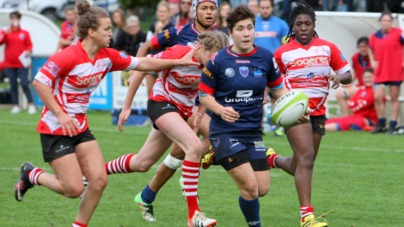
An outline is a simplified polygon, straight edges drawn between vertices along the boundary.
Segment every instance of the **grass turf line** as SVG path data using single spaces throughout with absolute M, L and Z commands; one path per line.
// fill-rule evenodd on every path
M 331 226 L 367 226 L 402 226 L 404 219 L 401 211 L 404 200 L 403 170 L 404 152 L 402 136 L 372 135 L 367 132 L 334 132 L 324 136 L 314 171 L 312 201 L 317 216 L 329 210 L 334 211 L 326 216 Z M 13 189 L 19 175 L 18 167 L 27 160 L 51 173 L 49 165 L 43 162 L 39 137 L 35 130 L 41 114 L 29 115 L 24 111 L 20 114 L 12 115 L 8 109 L 0 109 L 0 149 L 1 153 L 0 166 L 0 223 L 5 226 L 70 226 L 76 216 L 80 200 L 65 198 L 41 186 L 36 186 L 27 193 L 22 202 L 15 202 Z M 187 208 L 178 184 L 181 171 L 177 171 L 175 175 L 158 194 L 154 203 L 157 222 L 151 223 L 143 221 L 140 212 L 133 202 L 134 197 L 148 184 L 156 170 L 156 166 L 147 173 L 141 173 L 113 175 L 109 176 L 109 182 L 98 207 L 89 226 L 154 226 L 158 227 L 187 226 Z M 220 167 L 212 167 L 207 171 L 202 170 L 198 192 L 201 200 L 201 208 L 209 217 L 217 219 L 219 225 L 225 227 L 246 225 L 238 204 L 239 191 L 226 172 Z M 271 170 L 272 174 L 271 188 L 267 196 L 260 198 L 262 226 L 274 226 L 285 227 L 299 226 L 299 205 L 293 179 L 281 170 Z M 146 139 L 150 128 L 132 127 L 125 127 L 123 133 L 118 132 L 117 126 L 111 124 L 111 115 L 107 112 L 89 111 L 88 115 L 90 128 L 99 142 L 105 160 L 109 161 L 127 153 L 137 153 Z M 275 138 L 270 132 L 264 138 L 265 146 L 272 146 L 276 152 L 284 156 L 292 154 L 286 138 Z

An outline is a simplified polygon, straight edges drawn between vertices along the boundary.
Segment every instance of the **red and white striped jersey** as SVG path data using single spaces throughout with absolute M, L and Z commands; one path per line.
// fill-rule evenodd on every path
M 350 71 L 351 68 L 344 56 L 338 48 L 334 44 L 322 39 L 316 37 L 307 45 L 300 44 L 293 36 L 289 43 L 283 45 L 278 49 L 276 50 L 274 55 L 280 70 L 284 74 L 284 84 L 289 90 L 305 92 L 309 99 L 309 107 L 314 111 L 310 114 L 314 116 L 325 115 L 325 104 L 329 90 L 329 81 L 324 75 L 331 75 L 331 69 L 333 69 L 337 75 L 340 75 Z
M 164 70 L 160 79 L 158 79 L 154 85 L 151 93 L 149 99 L 156 101 L 167 101 L 175 105 L 180 115 L 184 118 L 192 117 L 192 112 L 195 100 L 198 94 L 198 88 L 202 72 L 204 66 L 178 66 Z M 193 48 L 188 46 L 175 45 L 155 55 L 150 56 L 154 58 L 169 59 L 180 59 L 190 51 Z M 192 60 L 196 62 L 195 58 Z
M 87 129 L 88 123 L 85 114 L 88 108 L 89 104 L 90 95 L 98 86 L 107 73 L 112 71 L 131 70 L 137 67 L 139 59 L 122 54 L 113 49 L 105 48 L 99 50 L 94 60 L 90 59 L 81 44 L 81 39 L 77 44 L 68 47 L 62 51 L 52 56 L 48 60 L 35 77 L 35 79 L 44 84 L 49 85 L 56 101 L 65 112 L 75 119 L 80 127 L 80 133 Z M 45 106 L 43 110 L 41 119 L 36 130 L 42 134 L 63 135 L 62 129 L 55 114 L 53 113 Z

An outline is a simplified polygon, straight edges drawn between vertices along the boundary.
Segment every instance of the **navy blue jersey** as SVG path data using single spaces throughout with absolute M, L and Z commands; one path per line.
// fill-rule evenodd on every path
M 263 111 L 262 103 L 264 94 L 265 86 L 275 89 L 280 89 L 283 85 L 283 81 L 280 72 L 271 52 L 265 48 L 258 46 L 251 52 L 247 54 L 237 54 L 231 51 L 231 46 L 214 53 L 203 71 L 199 88 L 201 91 L 214 96 L 217 102 L 224 106 L 232 106 L 234 110 L 240 114 L 240 118 L 234 123 L 227 122 L 217 115 L 212 115 L 212 119 L 210 125 L 211 135 L 222 132 L 228 132 L 257 129 L 261 128 L 261 122 Z
M 170 47 L 176 45 L 190 46 L 194 46 L 194 42 L 198 40 L 198 37 L 200 33 L 194 28 L 194 24 L 186 24 L 188 25 L 180 26 L 176 26 L 165 30 L 161 33 L 151 39 L 151 43 L 155 50 L 156 49 L 165 48 Z

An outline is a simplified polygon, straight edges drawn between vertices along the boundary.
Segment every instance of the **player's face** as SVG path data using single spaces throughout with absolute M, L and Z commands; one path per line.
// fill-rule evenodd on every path
M 111 24 L 111 22 L 110 18 L 100 18 L 100 24 L 97 30 L 90 34 L 93 38 L 96 44 L 98 44 L 99 48 L 103 48 L 108 47 L 110 42 L 110 38 L 112 37 Z
M 201 47 L 200 56 L 201 64 L 206 65 L 208 62 L 210 58 L 214 53 L 218 51 L 218 50 L 215 49 L 211 50 L 206 50 L 202 48 Z
M 179 12 L 178 4 L 177 6 L 176 3 L 170 3 L 170 17 L 172 17 Z
M 116 12 L 113 14 L 112 20 L 113 18 L 114 24 L 119 25 L 121 24 L 122 20 L 120 13 Z
M 369 72 L 365 72 L 363 75 L 363 80 L 364 84 L 366 87 L 370 87 L 373 86 L 374 82 L 373 81 L 373 75 L 374 77 L 373 73 Z
M 190 0 L 181 0 L 180 7 L 181 7 L 181 11 L 184 12 L 188 12 L 191 7 L 192 1 Z
M 258 1 L 252 0 L 250 0 L 248 3 L 248 7 L 253 11 L 255 15 L 257 15 L 259 10 L 258 7 Z
M 226 4 L 227 5 L 223 5 L 220 10 L 220 17 L 225 18 L 227 18 L 228 13 L 231 11 L 230 5 Z
M 389 31 L 390 30 L 392 26 L 392 22 L 393 22 L 390 16 L 389 15 L 385 15 L 381 18 L 380 22 L 382 26 L 382 30 L 387 31 Z
M 203 2 L 199 4 L 197 10 L 197 17 L 200 23 L 207 27 L 211 27 L 215 22 L 216 20 L 217 12 L 216 5 L 212 2 Z
M 70 23 L 74 23 L 75 19 L 75 14 L 73 10 L 68 10 L 67 12 L 66 10 L 65 16 L 66 20 Z
M 361 42 L 360 44 L 359 42 L 358 48 L 360 55 L 365 56 L 369 55 L 368 54 L 368 44 L 365 42 Z
M 273 6 L 271 5 L 271 1 L 260 1 L 259 6 L 259 11 L 262 18 L 269 18 L 272 14 L 273 10 Z
M 157 16 L 160 21 L 167 21 L 169 16 L 169 9 L 165 6 L 160 6 L 157 10 Z
M 297 16 L 293 26 L 294 33 L 295 31 L 296 38 L 299 42 L 304 44 L 308 43 L 313 39 L 313 35 L 315 27 L 314 23 L 310 16 L 307 14 L 301 14 Z
M 235 46 L 237 50 L 235 51 L 238 52 L 245 53 L 250 51 L 250 50 L 253 46 L 255 31 L 254 25 L 251 19 L 246 19 L 237 22 L 231 32 L 229 29 L 229 33 L 232 37 L 234 42 L 234 46 Z

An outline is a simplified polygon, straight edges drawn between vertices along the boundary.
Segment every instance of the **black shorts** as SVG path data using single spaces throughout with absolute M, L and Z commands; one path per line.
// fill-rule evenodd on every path
M 74 137 L 46 134 L 40 134 L 40 137 L 43 151 L 44 161 L 48 162 L 52 161 L 61 157 L 75 152 L 75 147 L 81 143 L 91 141 L 96 139 L 89 129 L 88 129 Z
M 218 161 L 221 166 L 227 171 L 228 171 L 245 163 L 250 162 L 250 163 L 252 167 L 253 171 L 257 172 L 258 171 L 264 171 L 269 170 L 269 166 L 268 163 L 267 158 L 257 159 L 253 160 L 249 160 L 249 156 L 247 148 L 237 153 L 235 153 L 219 160 Z
M 156 101 L 149 99 L 147 103 L 147 110 L 149 117 L 153 124 L 153 126 L 156 130 L 160 130 L 159 129 L 155 124 L 155 121 L 160 117 L 165 114 L 170 112 L 174 112 L 178 113 L 177 108 L 171 103 L 167 101 Z M 187 121 L 187 119 L 183 119 L 186 121 Z
M 380 85 L 389 86 L 387 85 L 392 86 L 401 86 L 401 85 L 403 81 L 391 81 L 387 82 L 373 83 L 376 85 Z
M 313 133 L 319 134 L 321 135 L 325 135 L 325 123 L 326 119 L 325 115 L 322 115 L 318 116 L 310 116 L 310 121 L 306 123 L 311 123 L 313 131 Z M 290 128 L 301 124 L 296 124 L 291 126 L 285 127 L 284 128 L 285 131 Z

